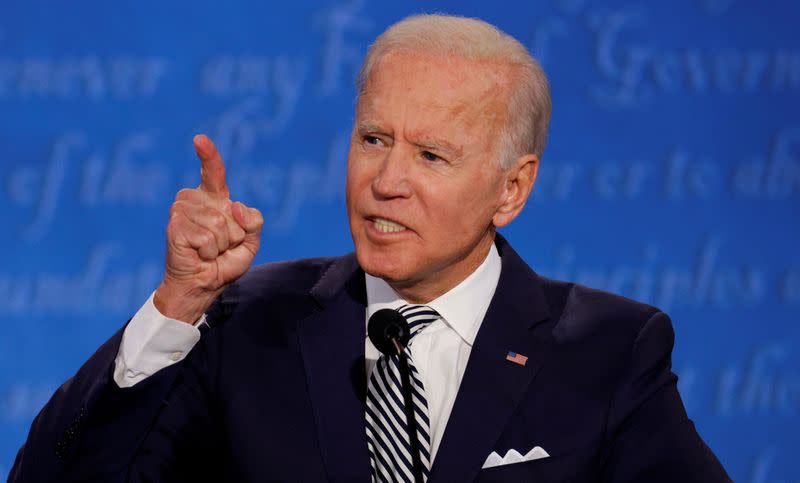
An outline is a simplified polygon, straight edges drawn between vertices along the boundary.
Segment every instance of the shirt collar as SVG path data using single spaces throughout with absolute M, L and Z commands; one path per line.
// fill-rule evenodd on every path
M 447 292 L 426 305 L 437 311 L 447 325 L 451 327 L 467 344 L 472 345 L 487 309 L 496 289 L 501 269 L 501 260 L 496 247 L 492 244 L 487 256 L 478 268 L 460 283 Z M 377 311 L 386 308 L 395 309 L 407 303 L 384 280 L 365 273 L 367 298 L 367 321 Z

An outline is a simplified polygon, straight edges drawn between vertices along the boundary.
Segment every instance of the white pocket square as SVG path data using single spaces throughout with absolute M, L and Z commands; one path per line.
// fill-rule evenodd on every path
M 549 457 L 549 455 L 543 448 L 536 446 L 526 453 L 524 456 L 514 449 L 510 449 L 504 457 L 500 457 L 498 453 L 493 451 L 487 458 L 482 467 L 484 469 L 505 465 L 536 460 Z

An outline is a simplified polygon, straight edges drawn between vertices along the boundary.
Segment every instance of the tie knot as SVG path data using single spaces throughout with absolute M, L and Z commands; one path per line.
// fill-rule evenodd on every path
M 433 308 L 423 305 L 403 305 L 397 309 L 406 319 L 409 325 L 409 345 L 414 337 L 430 324 L 440 318 L 440 316 Z

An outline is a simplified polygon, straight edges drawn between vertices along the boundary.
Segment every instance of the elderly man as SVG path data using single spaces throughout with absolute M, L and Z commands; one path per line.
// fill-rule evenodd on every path
M 551 104 L 545 75 L 520 43 L 479 20 L 433 15 L 407 18 L 384 32 L 370 49 L 358 80 L 358 102 L 347 167 L 347 207 L 355 255 L 263 265 L 247 271 L 259 247 L 262 214 L 230 199 L 222 159 L 208 137 L 194 138 L 203 169 L 201 187 L 178 192 L 167 230 L 168 249 L 164 280 L 144 307 L 57 392 L 36 419 L 12 471 L 10 481 L 181 481 L 185 480 L 242 481 L 291 480 L 382 481 L 728 481 L 725 471 L 697 434 L 682 405 L 670 367 L 673 334 L 669 318 L 655 308 L 572 284 L 547 280 L 536 275 L 495 231 L 519 215 L 533 187 L 546 136 Z M 406 355 L 414 383 L 411 404 L 403 398 L 395 356 L 381 355 L 366 336 L 366 320 L 383 308 L 399 309 L 413 326 Z M 409 411 L 417 416 L 413 428 L 406 417 Z

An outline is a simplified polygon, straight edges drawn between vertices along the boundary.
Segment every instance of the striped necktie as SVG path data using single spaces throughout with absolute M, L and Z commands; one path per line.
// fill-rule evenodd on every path
M 381 355 L 371 373 L 368 385 L 366 408 L 366 428 L 368 449 L 370 454 L 372 481 L 377 482 L 415 482 L 409 434 L 399 366 L 400 362 L 397 355 Z M 410 334 L 408 345 L 405 350 L 413 394 L 414 411 L 422 465 L 423 479 L 427 480 L 431 466 L 430 455 L 430 427 L 427 402 L 424 387 L 413 361 L 411 347 L 414 337 L 428 325 L 440 317 L 438 313 L 429 307 L 421 305 L 405 305 L 397 309 L 408 321 Z

